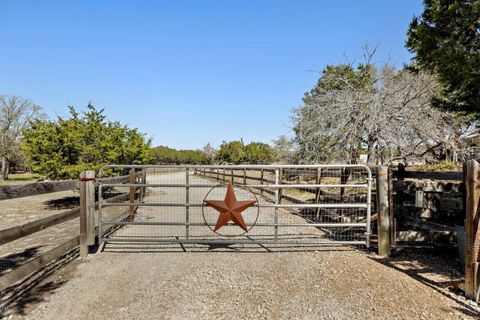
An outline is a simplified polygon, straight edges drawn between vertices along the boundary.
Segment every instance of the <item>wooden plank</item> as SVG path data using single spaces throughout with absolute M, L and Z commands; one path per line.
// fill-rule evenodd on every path
M 388 168 L 385 166 L 378 166 L 376 171 L 376 175 L 377 201 L 377 209 L 379 218 L 377 222 L 378 222 L 378 255 L 385 257 L 389 257 L 390 253 L 390 242 L 391 238 L 390 233 L 390 214 L 388 196 Z
M 2 230 L 0 230 L 0 245 L 16 240 L 47 228 L 67 221 L 79 217 L 80 208 L 73 208 L 75 209 L 68 210 L 64 212 L 53 215 L 17 226 Z M 107 202 L 118 202 L 122 201 L 127 200 L 129 195 L 127 193 L 104 200 Z M 95 207 L 97 210 L 98 206 L 98 202 L 96 202 Z
M 438 180 L 442 180 L 463 181 L 463 173 L 459 171 L 414 171 L 404 170 L 406 171 L 398 170 L 393 170 L 393 176 L 402 180 L 408 178 L 413 179 Z
M 329 191 L 322 190 L 321 189 L 320 194 L 328 199 L 334 200 L 338 201 L 338 193 L 333 192 Z M 301 191 L 310 193 L 315 194 L 317 193 L 318 188 L 308 188 L 307 186 L 303 187 Z M 247 176 L 247 180 L 262 181 L 262 178 L 257 177 Z M 268 179 L 264 178 L 263 181 L 264 182 L 272 184 L 275 184 L 275 180 L 271 179 Z M 233 177 L 238 178 L 243 178 L 243 175 L 235 175 L 234 173 Z M 208 177 L 205 173 L 204 176 Z M 216 178 L 214 177 L 210 177 L 214 179 Z M 261 184 L 263 183 L 258 183 Z
M 78 180 L 65 180 L 63 181 L 42 182 L 19 185 L 1 186 L 0 189 L 0 200 L 12 199 L 31 196 L 61 191 L 72 190 L 78 187 Z
M 79 188 L 79 180 L 62 180 L 58 181 L 40 182 L 20 185 L 0 186 L 0 200 L 14 199 L 19 198 L 44 194 L 63 191 L 71 190 Z M 101 178 L 103 183 L 120 183 L 128 181 L 128 176 L 120 176 L 116 177 Z
M 393 183 L 395 190 L 404 191 L 414 191 L 421 190 L 425 192 L 445 192 L 463 194 L 464 186 L 463 182 L 454 183 L 454 182 L 427 181 L 400 181 L 398 180 Z
M 76 208 L 67 211 L 49 216 L 41 219 L 26 223 L 22 225 L 13 227 L 6 229 L 0 231 L 0 245 L 10 242 L 29 235 L 47 228 L 69 220 L 75 218 L 79 216 L 80 208 Z
M 0 292 L 13 285 L 24 278 L 32 273 L 56 260 L 69 252 L 76 247 L 79 243 L 79 238 L 80 237 L 76 236 L 53 249 L 31 260 L 9 272 L 5 274 L 0 277 Z
M 397 241 L 402 242 L 448 242 L 455 233 L 454 231 L 414 231 L 410 230 L 408 231 L 396 231 L 396 237 Z
M 404 216 L 403 218 L 402 216 L 403 223 L 404 225 L 412 227 L 418 228 L 425 231 L 455 231 L 455 228 L 451 226 L 435 223 L 428 221 L 423 220 L 414 218 L 415 217 Z

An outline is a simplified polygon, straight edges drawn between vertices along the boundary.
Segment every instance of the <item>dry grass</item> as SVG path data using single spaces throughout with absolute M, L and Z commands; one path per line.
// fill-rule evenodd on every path
M 25 184 L 37 182 L 40 176 L 38 174 L 30 173 L 24 173 L 20 174 L 11 174 L 9 175 L 9 179 L 4 181 L 0 181 L 0 186 L 3 185 L 10 185 Z

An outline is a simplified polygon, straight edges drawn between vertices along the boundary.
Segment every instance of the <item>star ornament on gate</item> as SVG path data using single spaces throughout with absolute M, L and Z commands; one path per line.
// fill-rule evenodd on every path
M 257 200 L 250 200 L 238 201 L 236 198 L 232 183 L 230 182 L 228 183 L 226 195 L 224 200 L 204 200 L 204 203 L 219 212 L 219 216 L 214 229 L 213 228 L 214 233 L 229 222 L 232 221 L 246 232 L 248 232 L 248 230 L 244 220 L 241 213 L 259 201 Z

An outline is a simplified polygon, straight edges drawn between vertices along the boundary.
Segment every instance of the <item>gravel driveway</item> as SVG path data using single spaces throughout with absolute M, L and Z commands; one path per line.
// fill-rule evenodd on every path
M 325 242 L 322 246 L 270 245 L 240 244 L 227 246 L 187 245 L 109 244 L 103 252 L 91 255 L 85 261 L 67 266 L 69 276 L 62 285 L 27 313 L 26 319 L 376 319 L 476 319 L 480 315 L 475 307 L 463 300 L 454 300 L 401 272 L 379 263 L 375 256 L 352 248 Z M 151 210 L 138 211 L 137 220 L 158 219 Z M 151 193 L 145 201 L 159 201 L 164 193 Z M 117 235 L 130 236 L 132 230 L 123 227 Z M 282 212 L 282 219 L 301 219 Z M 271 219 L 271 215 L 266 215 L 265 219 Z

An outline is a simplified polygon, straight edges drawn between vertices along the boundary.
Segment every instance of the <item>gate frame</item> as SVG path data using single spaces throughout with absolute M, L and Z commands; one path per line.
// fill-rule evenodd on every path
M 139 241 L 161 243 L 200 244 L 205 243 L 233 244 L 238 243 L 256 243 L 261 244 L 266 243 L 291 244 L 296 242 L 278 240 L 278 227 L 327 227 L 331 226 L 360 227 L 365 227 L 365 241 L 332 241 L 332 243 L 365 245 L 366 249 L 370 247 L 371 227 L 371 209 L 372 173 L 369 166 L 361 164 L 325 164 L 303 165 L 132 165 L 110 164 L 100 168 L 97 175 L 101 177 L 104 170 L 108 168 L 139 169 L 184 169 L 186 173 L 186 182 L 173 184 L 147 184 L 145 180 L 141 184 L 133 183 L 123 184 L 103 183 L 100 177 L 98 187 L 99 195 L 98 216 L 98 238 L 100 246 L 105 242 L 113 242 L 122 241 L 118 239 L 102 238 L 103 224 L 116 225 L 140 224 L 149 225 L 171 225 L 173 224 L 158 222 L 112 222 L 104 223 L 102 219 L 102 208 L 109 206 L 125 206 L 129 207 L 152 206 L 164 207 L 181 206 L 185 207 L 186 222 L 177 225 L 184 225 L 186 229 L 185 239 L 180 238 L 165 240 L 157 239 L 153 240 L 143 239 L 127 239 L 123 241 Z M 275 188 L 274 204 L 262 204 L 261 207 L 269 207 L 274 208 L 274 224 L 263 224 L 274 227 L 274 240 L 253 240 L 241 241 L 244 239 L 225 240 L 227 239 L 205 240 L 201 239 L 193 240 L 189 238 L 189 227 L 205 224 L 189 223 L 190 207 L 200 207 L 202 204 L 191 204 L 189 200 L 190 188 L 212 187 L 212 185 L 202 184 L 190 184 L 189 177 L 191 169 L 244 170 L 253 169 L 262 170 L 269 169 L 275 171 L 275 184 L 253 184 L 245 186 L 253 188 L 259 188 L 262 192 L 264 188 Z M 323 204 L 319 203 L 313 204 L 280 204 L 280 190 L 287 188 L 315 187 L 319 189 L 323 187 L 345 187 L 343 186 L 367 189 L 366 203 L 349 203 Z M 366 223 L 315 223 L 293 224 L 278 224 L 278 211 L 281 208 L 366 208 Z M 365 169 L 367 184 L 281 184 L 280 175 L 281 169 L 306 169 L 358 168 Z M 150 187 L 166 187 L 185 188 L 186 192 L 185 203 L 141 203 L 137 202 L 123 203 L 107 203 L 103 198 L 102 187 L 129 187 L 134 190 L 137 186 L 141 188 Z

